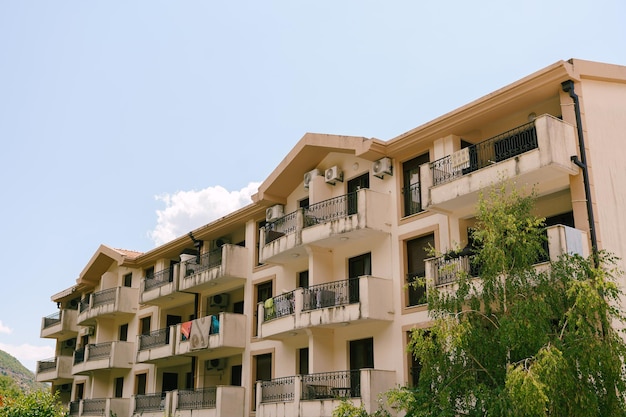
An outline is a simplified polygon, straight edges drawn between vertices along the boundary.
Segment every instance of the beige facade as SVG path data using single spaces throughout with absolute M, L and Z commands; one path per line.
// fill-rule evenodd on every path
M 259 188 L 250 205 L 144 254 L 100 246 L 71 287 L 51 297 L 60 309 L 42 320 L 41 337 L 57 339 L 56 357 L 38 362 L 37 381 L 48 381 L 70 406 L 71 415 L 164 416 L 328 416 L 343 397 L 374 411 L 381 392 L 398 385 L 412 384 L 417 369 L 405 349 L 410 328 L 429 326 L 423 291 L 406 287 L 415 277 L 426 277 L 429 284 L 454 289 L 449 264 L 468 269 L 467 259 L 429 259 L 424 249 L 430 244 L 440 251 L 467 246 L 479 194 L 502 177 L 537 193 L 536 213 L 547 218 L 550 258 L 569 251 L 587 254 L 594 245 L 625 258 L 626 221 L 619 208 L 625 206 L 626 150 L 626 67 L 576 60 L 558 62 L 495 92 L 388 141 L 356 137 L 306 133 Z

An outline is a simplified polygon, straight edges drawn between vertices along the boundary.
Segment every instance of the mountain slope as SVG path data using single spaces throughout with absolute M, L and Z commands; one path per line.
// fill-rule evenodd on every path
M 35 380 L 35 375 L 20 363 L 16 358 L 4 351 L 0 350 L 0 375 L 9 377 L 24 391 L 29 391 L 33 389 L 38 389 L 47 388 L 46 384 L 37 383 Z

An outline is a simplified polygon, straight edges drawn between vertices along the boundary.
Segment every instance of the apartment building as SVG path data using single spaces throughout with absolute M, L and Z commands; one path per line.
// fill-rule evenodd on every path
M 424 249 L 430 245 L 442 252 L 468 245 L 468 231 L 474 224 L 479 193 L 501 178 L 509 178 L 518 186 L 537 191 L 536 214 L 546 217 L 550 259 L 568 251 L 587 254 L 593 246 L 625 257 L 626 220 L 620 212 L 626 201 L 623 182 L 626 177 L 626 67 L 579 60 L 561 61 L 388 141 L 359 137 L 307 133 L 260 186 L 250 205 L 142 254 L 101 245 L 70 287 L 51 297 L 59 310 L 42 320 L 41 337 L 56 339 L 56 357 L 38 362 L 37 380 L 51 382 L 74 416 L 179 416 L 183 417 L 244 416 L 329 416 L 343 397 L 374 412 L 380 393 L 395 386 L 415 383 L 418 366 L 406 351 L 408 331 L 430 324 L 424 295 L 432 285 L 448 286 L 454 283 L 446 264 L 468 269 L 467 259 L 430 258 Z M 418 277 L 426 277 L 429 285 L 423 289 L 407 286 Z

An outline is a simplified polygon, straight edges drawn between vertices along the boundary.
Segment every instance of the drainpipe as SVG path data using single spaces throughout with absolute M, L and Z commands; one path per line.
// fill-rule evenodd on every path
M 562 88 L 564 92 L 568 93 L 573 100 L 576 120 L 578 140 L 579 144 L 580 160 L 577 155 L 571 156 L 571 161 L 581 168 L 583 176 L 583 180 L 586 197 L 586 202 L 592 251 L 592 258 L 597 267 L 597 253 L 598 249 L 597 240 L 591 195 L 588 169 L 584 141 L 583 131 L 579 101 L 579 98 L 574 90 L 574 83 L 571 79 L 562 83 Z

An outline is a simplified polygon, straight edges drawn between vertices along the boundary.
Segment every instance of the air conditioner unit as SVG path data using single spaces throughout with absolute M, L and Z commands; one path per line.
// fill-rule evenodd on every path
M 59 386 L 58 390 L 61 392 L 66 393 L 71 392 L 72 386 L 72 384 L 71 383 L 67 383 Z
M 343 173 L 339 167 L 338 166 L 334 166 L 330 168 L 328 168 L 325 172 L 325 179 L 326 183 L 333 185 L 338 181 L 343 182 Z
M 80 300 L 79 298 L 75 298 L 75 299 L 70 300 L 68 306 L 71 309 L 77 309 L 80 302 Z
M 304 174 L 304 187 L 309 189 L 309 185 L 311 181 L 314 177 L 319 176 L 321 175 L 321 171 L 319 169 L 315 169 L 313 170 L 308 172 Z
M 230 239 L 226 237 L 221 237 L 215 240 L 215 247 L 217 248 L 221 248 L 223 245 L 231 243 Z
M 219 371 L 225 369 L 227 361 L 227 359 L 225 358 L 220 358 L 216 359 L 211 359 L 206 361 L 206 370 L 209 371 Z
M 284 216 L 284 209 L 283 205 L 278 204 L 273 206 L 266 209 L 266 221 L 268 222 L 272 222 L 277 220 Z
M 392 175 L 392 162 L 390 158 L 386 157 L 374 162 L 372 166 L 372 174 L 377 177 L 382 179 L 386 175 Z
M 229 294 L 216 294 L 218 295 L 211 296 L 209 302 L 210 306 L 213 307 L 227 307 L 229 303 Z
M 76 345 L 76 339 L 69 339 L 64 341 L 63 342 L 62 344 L 63 348 L 71 348 L 73 349 Z

